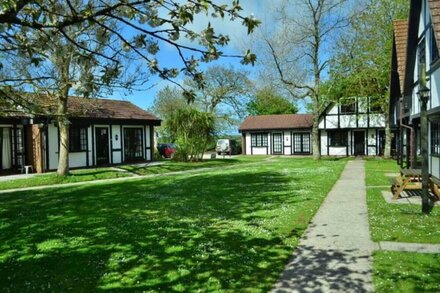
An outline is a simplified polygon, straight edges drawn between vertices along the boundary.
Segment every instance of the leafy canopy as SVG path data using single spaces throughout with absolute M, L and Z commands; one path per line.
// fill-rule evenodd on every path
M 298 112 L 297 106 L 289 101 L 289 100 L 282 96 L 269 86 L 258 91 L 255 96 L 247 105 L 247 109 L 250 115 L 260 115 L 283 114 L 294 114 Z

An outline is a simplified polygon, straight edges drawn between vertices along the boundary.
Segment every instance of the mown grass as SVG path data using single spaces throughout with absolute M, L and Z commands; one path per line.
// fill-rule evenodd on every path
M 369 159 L 365 162 L 366 174 L 367 196 L 370 230 L 374 241 L 389 241 L 423 243 L 440 243 L 440 208 L 435 206 L 430 216 L 422 215 L 420 205 L 410 204 L 388 204 L 383 197 L 382 192 L 390 191 L 391 183 L 386 173 L 399 173 L 399 167 L 394 160 Z M 440 254 L 426 254 L 399 252 L 376 251 L 374 255 L 373 275 L 375 286 L 377 292 L 440 292 Z
M 248 163 L 257 162 L 270 157 L 266 156 L 258 157 L 242 156 L 237 156 L 224 159 L 206 160 L 198 162 L 188 162 L 164 161 L 159 165 L 126 165 L 117 167 L 129 172 L 120 171 L 110 168 L 99 168 L 91 169 L 71 170 L 70 174 L 66 176 L 58 176 L 54 173 L 43 174 L 21 179 L 15 179 L 8 181 L 0 181 L 0 190 L 4 190 L 40 186 L 71 183 L 92 181 L 106 179 L 111 179 L 123 177 L 129 177 L 134 175 L 149 175 L 192 170 L 204 168 L 210 168 L 231 166 L 243 163 Z
M 37 186 L 44 186 L 49 185 L 82 182 L 98 180 L 105 179 L 109 179 L 132 176 L 130 173 L 118 171 L 114 169 L 110 168 L 95 168 L 97 169 L 92 169 L 72 170 L 69 175 L 65 176 L 59 176 L 54 173 L 43 174 L 21 179 L 15 179 L 8 181 L 0 181 L 0 190 L 23 188 Z
M 169 160 L 161 162 L 161 165 L 143 166 L 142 164 L 138 165 L 128 165 L 120 166 L 120 168 L 128 171 L 138 175 L 143 175 L 162 174 L 166 173 L 192 170 L 204 168 L 226 167 L 243 163 L 247 163 L 258 162 L 265 159 L 270 158 L 267 156 L 238 156 L 222 158 L 220 155 L 217 159 L 206 159 L 201 161 L 195 162 L 182 162 Z
M 440 292 L 440 254 L 427 254 L 411 253 L 393 252 L 377 251 L 374 255 L 374 279 L 376 292 L 397 292 L 401 293 L 412 292 Z
M 398 173 L 399 168 L 395 161 L 391 160 L 367 160 L 365 164 L 366 172 L 367 200 L 369 212 L 369 222 L 373 240 L 378 241 L 413 242 L 418 243 L 436 243 L 440 244 L 440 207 L 436 206 L 429 216 L 421 214 L 421 205 L 411 204 L 390 204 L 385 201 L 382 195 L 382 191 L 390 191 L 391 185 L 388 178 L 384 173 Z
M 239 165 L 227 169 L 221 168 L 197 173 L 138 179 L 132 181 L 67 188 L 62 188 L 0 195 L 0 292 L 56 291 L 96 292 L 101 291 L 146 291 L 150 292 L 191 291 L 240 291 L 267 292 L 276 280 L 310 220 L 339 176 L 345 164 L 346 160 L 323 160 L 317 163 L 311 159 L 290 159 L 280 158 L 258 164 Z

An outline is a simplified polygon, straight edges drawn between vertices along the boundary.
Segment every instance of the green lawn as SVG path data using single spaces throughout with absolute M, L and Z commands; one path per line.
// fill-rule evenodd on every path
M 54 173 L 43 174 L 34 176 L 29 178 L 22 179 L 18 179 L 7 181 L 0 181 L 0 190 L 29 187 L 71 183 L 97 180 L 104 179 L 110 179 L 122 177 L 132 176 L 130 173 L 118 171 L 114 169 L 110 168 L 95 168 L 97 169 L 92 169 L 72 170 L 70 175 L 64 176 L 58 176 Z
M 224 159 L 220 157 L 220 158 L 212 160 L 205 160 L 198 162 L 180 162 L 168 160 L 169 161 L 163 161 L 161 165 L 153 166 L 148 166 L 144 167 L 139 165 L 130 165 L 120 166 L 120 168 L 139 175 L 144 175 L 161 174 L 165 173 L 192 170 L 203 168 L 218 168 L 240 164 L 245 163 L 259 162 L 260 161 L 269 158 L 266 156 L 262 157 L 240 156 L 236 156 Z
M 398 293 L 413 292 L 440 292 L 440 254 L 423 254 L 413 253 L 387 252 L 379 251 L 374 254 L 374 275 L 375 287 L 377 292 L 394 292 Z
M 116 291 L 241 291 L 266 292 L 277 279 L 297 242 L 326 195 L 340 175 L 347 160 L 324 160 L 316 162 L 311 159 L 281 158 L 264 161 L 259 164 L 246 164 L 189 174 L 137 179 L 132 181 L 53 189 L 0 195 L 0 292 L 61 291 L 93 292 L 107 290 Z
M 440 207 L 436 205 L 429 216 L 422 215 L 420 205 L 402 204 L 389 204 L 384 201 L 382 194 L 383 189 L 389 191 L 391 186 L 389 179 L 391 177 L 386 177 L 384 173 L 398 173 L 399 168 L 395 161 L 391 160 L 367 160 L 365 164 L 366 172 L 367 196 L 367 200 L 369 212 L 369 222 L 373 240 L 378 241 L 412 242 L 421 243 L 435 243 L 440 244 Z M 385 187 L 376 187 L 378 186 L 387 186 Z
M 391 186 L 389 178 L 384 173 L 399 173 L 399 167 L 394 160 L 369 159 L 365 164 L 366 172 L 367 200 L 369 212 L 369 222 L 373 240 L 380 241 L 412 242 L 419 243 L 440 243 L 440 207 L 435 207 L 429 216 L 422 215 L 420 205 L 400 204 L 389 204 L 383 199 L 382 191 L 389 191 Z M 440 255 L 399 252 L 376 251 L 374 255 L 374 264 L 373 273 L 376 292 L 440 292 Z
M 268 156 L 257 157 L 243 156 L 235 156 L 235 157 L 224 159 L 206 160 L 199 162 L 193 162 L 185 163 L 173 161 L 163 161 L 161 165 L 144 166 L 138 165 L 131 165 L 117 166 L 121 169 L 127 170 L 128 172 L 119 171 L 115 169 L 109 168 L 84 169 L 80 170 L 72 170 L 70 175 L 64 176 L 58 176 L 54 173 L 43 174 L 23 179 L 18 179 L 0 182 L 0 190 L 41 186 L 91 181 L 105 179 L 109 179 L 134 176 L 132 174 L 143 175 L 161 174 L 173 172 L 192 170 L 203 168 L 218 168 L 240 164 L 257 162 L 269 158 Z

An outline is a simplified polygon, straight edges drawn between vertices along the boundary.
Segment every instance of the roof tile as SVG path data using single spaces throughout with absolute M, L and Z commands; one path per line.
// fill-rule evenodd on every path
M 247 117 L 244 121 L 240 126 L 239 131 L 255 130 L 264 130 L 287 129 L 292 129 L 311 128 L 313 124 L 313 114 L 282 114 L 280 115 L 267 115 L 251 116 Z
M 400 88 L 401 92 L 403 92 L 405 72 L 406 60 L 406 55 L 408 40 L 408 20 L 396 20 L 393 22 L 394 36 L 394 40 L 396 48 L 397 58 L 398 71 L 400 84 Z
M 435 33 L 437 43 L 437 47 L 438 47 L 440 52 L 440 1 L 438 0 L 428 0 L 428 5 L 430 9 L 432 20 L 432 22 Z

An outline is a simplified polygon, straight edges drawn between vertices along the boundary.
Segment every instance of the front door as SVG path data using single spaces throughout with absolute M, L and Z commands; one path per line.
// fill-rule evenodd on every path
M 98 127 L 95 129 L 96 139 L 96 153 L 97 165 L 108 165 L 109 163 L 109 141 L 108 128 L 104 128 Z
M 354 131 L 354 153 L 352 153 L 356 156 L 361 156 L 365 155 L 365 131 Z
M 283 152 L 282 147 L 283 149 L 283 144 L 282 135 L 281 133 L 273 133 L 273 154 L 282 154 Z

